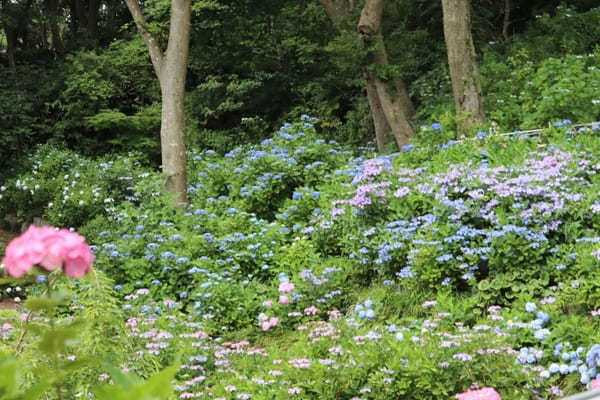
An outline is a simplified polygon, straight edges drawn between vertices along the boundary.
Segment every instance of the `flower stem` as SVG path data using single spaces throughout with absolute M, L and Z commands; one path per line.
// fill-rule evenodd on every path
M 15 356 L 19 356 L 23 350 L 23 344 L 24 340 L 27 330 L 23 329 L 21 333 L 15 348 Z M 56 282 L 58 276 L 55 276 L 52 281 L 46 280 L 46 288 L 42 294 L 42 296 L 49 296 L 52 285 Z M 32 317 L 33 311 L 29 311 L 24 322 L 24 325 L 27 325 Z

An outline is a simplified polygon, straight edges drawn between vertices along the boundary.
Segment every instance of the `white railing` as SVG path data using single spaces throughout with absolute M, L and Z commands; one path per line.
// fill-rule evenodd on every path
M 547 128 L 541 128 L 529 130 L 524 130 L 522 131 L 518 130 L 510 132 L 496 133 L 494 129 L 490 127 L 489 137 L 517 136 L 521 136 L 526 137 L 532 134 L 538 134 L 542 132 L 546 129 L 553 128 L 550 123 Z M 585 128 L 597 126 L 600 127 L 600 122 L 591 122 L 587 123 L 575 124 L 566 125 L 573 129 L 577 130 L 576 134 L 581 132 L 580 129 Z M 478 140 L 481 138 L 475 137 L 458 140 L 455 141 L 458 142 L 469 140 Z
M 600 390 L 592 390 L 594 391 L 590 391 L 577 394 L 561 399 L 563 400 L 600 400 Z

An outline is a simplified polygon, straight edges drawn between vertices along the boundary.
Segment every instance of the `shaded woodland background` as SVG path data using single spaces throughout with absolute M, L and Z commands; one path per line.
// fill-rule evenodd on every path
M 338 141 L 358 145 L 374 139 L 374 130 L 362 74 L 370 68 L 386 80 L 397 76 L 405 82 L 416 109 L 412 122 L 414 126 L 441 120 L 453 108 L 444 39 L 441 2 L 397 0 L 386 2 L 383 18 L 383 37 L 391 63 L 384 68 L 374 68 L 370 55 L 372 50 L 355 30 L 336 27 L 316 0 L 293 1 L 271 0 L 217 1 L 193 1 L 192 29 L 186 91 L 187 144 L 223 151 L 237 144 L 257 142 L 285 121 L 305 113 L 318 117 L 319 128 Z M 16 167 L 18 158 L 36 145 L 50 141 L 90 156 L 113 152 L 140 151 L 151 166 L 160 164 L 160 90 L 147 52 L 124 3 L 117 1 L 2 0 L 0 18 L 3 30 L 0 40 L 0 168 Z M 508 74 L 512 62 L 539 62 L 554 56 L 593 52 L 600 36 L 598 13 L 589 12 L 595 1 L 524 1 L 472 0 L 472 31 L 481 71 L 487 118 L 505 129 L 517 129 L 545 122 L 543 116 L 528 122 L 493 97 L 500 74 Z M 169 1 L 144 1 L 149 30 L 164 42 L 168 35 Z M 359 6 L 342 22 L 354 28 L 360 16 Z M 562 13 L 565 18 L 551 18 Z

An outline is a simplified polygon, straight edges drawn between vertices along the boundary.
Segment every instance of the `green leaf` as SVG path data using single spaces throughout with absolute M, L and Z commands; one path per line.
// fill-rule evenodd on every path
M 41 381 L 37 383 L 31 387 L 23 394 L 19 395 L 18 400 L 37 400 L 41 398 L 43 394 L 47 391 L 50 385 L 48 378 L 41 378 Z
M 132 374 L 125 374 L 119 369 L 111 365 L 105 364 L 104 368 L 110 375 L 114 382 L 116 386 L 119 386 L 127 390 L 130 390 L 142 382 L 136 375 Z
M 95 390 L 97 400 L 127 400 L 131 399 L 142 400 L 156 400 L 167 399 L 173 394 L 173 387 L 171 383 L 176 373 L 179 369 L 179 364 L 175 364 L 154 375 L 145 382 L 142 381 L 133 374 L 125 374 L 116 368 L 111 366 L 105 367 L 110 373 L 115 385 L 106 385 Z
M 175 364 L 154 375 L 143 385 L 139 389 L 138 393 L 146 399 L 156 398 L 159 399 L 166 399 L 170 397 L 173 392 L 173 387 L 171 383 L 176 373 L 179 369 L 179 365 Z
M 71 345 L 77 342 L 78 340 L 79 333 L 85 323 L 83 320 L 76 320 L 69 325 L 53 327 L 43 333 L 39 346 L 40 350 L 49 355 L 53 355 L 56 354 L 62 350 L 67 346 Z
M 30 297 L 25 301 L 24 306 L 29 310 L 34 312 L 45 311 L 51 311 L 60 305 L 65 304 L 68 297 L 65 293 L 59 292 L 55 292 L 49 297 Z
M 10 398 L 13 397 L 16 390 L 17 384 L 17 360 L 12 358 L 5 358 L 0 364 L 0 399 Z

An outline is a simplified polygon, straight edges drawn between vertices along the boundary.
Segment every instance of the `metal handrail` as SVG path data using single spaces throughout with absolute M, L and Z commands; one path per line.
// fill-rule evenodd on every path
M 513 131 L 511 132 L 497 133 L 492 129 L 490 129 L 490 135 L 487 137 L 494 137 L 517 136 L 526 136 L 533 133 L 542 133 L 546 129 L 552 128 L 552 124 L 549 123 L 548 128 L 540 128 L 520 131 L 520 130 Z M 571 124 L 567 127 L 578 129 L 576 128 L 584 128 L 596 126 L 600 126 L 600 121 L 596 121 L 598 122 L 594 122 L 575 124 Z M 477 137 L 471 137 L 467 138 L 456 140 L 456 142 L 461 142 L 469 140 L 481 140 Z
M 592 390 L 594 391 L 589 391 L 581 393 L 576 394 L 562 399 L 563 400 L 600 400 L 600 390 Z

